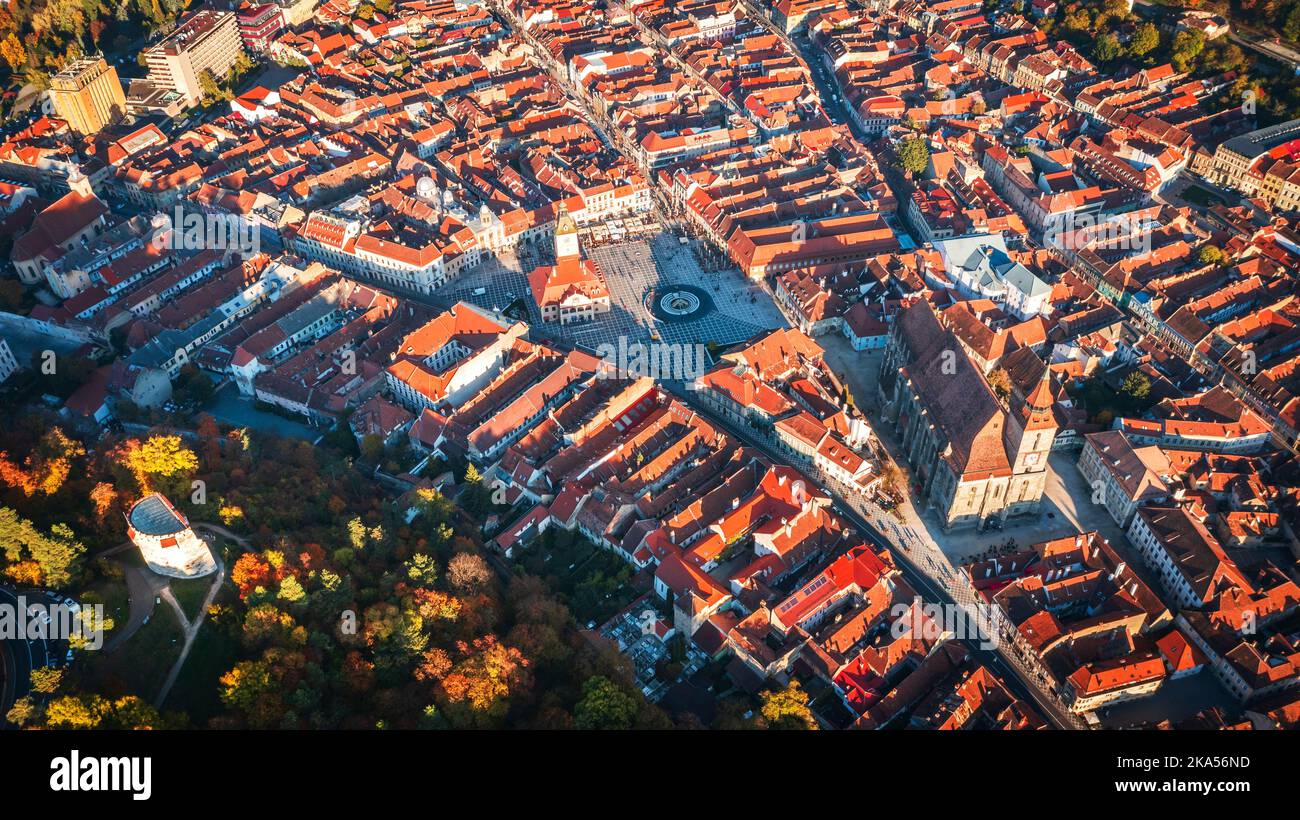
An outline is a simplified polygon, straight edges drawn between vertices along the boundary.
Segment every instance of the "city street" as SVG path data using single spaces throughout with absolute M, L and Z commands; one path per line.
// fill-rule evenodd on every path
M 17 699 L 26 696 L 31 690 L 31 670 L 49 666 L 60 666 L 65 642 L 37 638 L 22 640 L 16 639 L 0 641 L 0 728 L 9 726 L 4 717 Z M 17 614 L 18 598 L 22 595 L 30 603 L 39 602 L 48 604 L 52 602 L 47 592 L 19 592 L 7 587 L 0 586 L 0 606 L 11 607 Z
M 945 557 L 930 540 L 920 537 L 912 526 L 898 523 L 889 513 L 810 465 L 794 464 L 820 484 L 836 503 L 835 509 L 880 549 L 888 549 L 894 555 L 905 580 L 925 598 L 939 603 L 958 604 L 968 620 L 969 634 L 979 634 L 980 615 L 999 621 L 1001 611 L 984 608 L 962 576 L 954 570 Z M 1001 638 L 995 650 L 982 649 L 978 641 L 965 641 L 971 653 L 1014 686 L 1018 679 L 1024 692 L 1036 702 L 1047 717 L 1059 728 L 1084 729 L 1083 721 L 1068 711 L 1046 683 L 1048 678 L 1042 670 L 1034 667 L 1036 661 L 1023 657 L 1008 638 Z M 789 464 L 790 460 L 752 430 L 735 424 L 717 415 L 690 392 L 674 385 L 672 390 L 698 411 L 739 439 L 761 451 L 774 462 Z M 1008 626 L 1003 618 L 1000 628 L 1006 630 Z M 893 534 L 893 539 L 886 537 L 885 532 Z

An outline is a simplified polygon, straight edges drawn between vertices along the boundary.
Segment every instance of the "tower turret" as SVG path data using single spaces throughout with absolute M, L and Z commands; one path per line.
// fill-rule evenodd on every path
M 1014 455 L 1013 470 L 1015 474 L 1045 471 L 1058 426 L 1053 411 L 1055 400 L 1050 366 L 1044 365 L 1041 376 L 1019 404 L 1013 407 L 1005 433 L 1009 454 Z
M 578 227 L 576 222 L 568 212 L 566 204 L 561 200 L 555 226 L 555 251 L 557 262 L 566 258 L 579 258 L 581 254 L 578 233 Z

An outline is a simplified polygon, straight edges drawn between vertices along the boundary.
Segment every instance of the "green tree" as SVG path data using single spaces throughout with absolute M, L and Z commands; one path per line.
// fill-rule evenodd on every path
M 586 681 L 583 686 L 583 697 L 574 708 L 574 721 L 577 728 L 586 729 L 619 730 L 630 729 L 635 721 L 638 710 L 638 703 L 609 679 L 603 676 L 594 676 Z
M 263 661 L 241 661 L 219 679 L 221 700 L 226 706 L 246 712 L 252 711 L 259 697 L 270 692 L 274 688 L 270 671 Z
M 429 589 L 433 588 L 438 576 L 437 566 L 432 557 L 424 554 L 416 554 L 406 561 L 403 566 L 403 574 L 412 585 Z
M 379 434 L 373 433 L 364 436 L 361 441 L 360 448 L 362 459 L 369 464 L 377 464 L 384 454 L 385 447 L 383 439 Z
M 1097 62 L 1104 64 L 1112 62 L 1120 55 L 1121 51 L 1120 45 L 1116 36 L 1112 33 L 1107 33 L 1098 37 L 1094 46 L 1093 55 Z
M 1147 22 L 1137 27 L 1128 45 L 1128 52 L 1135 56 L 1144 56 L 1159 46 L 1160 40 L 1159 30 L 1154 24 Z
M 218 82 L 211 70 L 205 68 L 198 76 L 203 104 L 208 105 L 228 99 L 230 95 Z
M 86 546 L 76 539 L 71 529 L 66 524 L 55 524 L 51 529 L 50 536 L 37 539 L 28 545 L 32 557 L 40 567 L 45 581 L 48 585 L 57 589 L 67 586 L 79 571 L 86 552 Z
M 1286 39 L 1293 42 L 1300 41 L 1300 2 L 1292 5 L 1290 10 L 1286 17 L 1281 29 L 1282 36 Z
M 470 464 L 465 471 L 462 502 L 465 509 L 476 515 L 484 515 L 491 507 L 491 493 L 485 482 L 481 473 L 474 465 Z
M 903 169 L 912 174 L 921 173 L 928 167 L 930 155 L 928 140 L 923 136 L 918 136 L 903 139 L 898 147 L 898 157 Z
M 0 308 L 12 313 L 18 313 L 25 297 L 25 289 L 17 279 L 2 279 L 0 283 Z
M 1180 32 L 1175 36 L 1171 56 L 1171 62 L 1176 71 L 1183 73 L 1191 70 L 1205 46 L 1204 36 L 1201 32 L 1193 30 L 1185 30 Z
M 1121 387 L 1121 393 L 1137 401 L 1142 401 L 1148 398 L 1150 394 L 1151 386 L 1150 381 L 1146 375 L 1137 371 L 1133 371 L 1124 381 Z

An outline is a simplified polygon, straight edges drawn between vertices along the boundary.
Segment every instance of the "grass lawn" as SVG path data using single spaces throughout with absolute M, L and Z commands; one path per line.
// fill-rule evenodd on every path
M 134 547 L 132 547 L 118 553 L 113 557 L 121 563 L 125 565 L 141 568 L 145 568 L 146 564 L 139 550 Z
M 86 663 L 82 673 L 87 679 L 84 689 L 99 692 L 109 696 L 132 694 L 150 702 L 156 697 L 171 667 L 179 656 L 182 644 L 182 632 L 170 607 L 162 606 L 156 608 L 148 623 L 144 624 L 136 634 L 111 653 L 97 651 L 86 653 Z
M 124 627 L 129 617 L 129 595 L 125 580 L 120 579 L 103 579 L 91 586 L 78 600 L 84 604 L 102 603 L 104 618 L 114 623 L 114 629 Z M 113 635 L 113 629 L 105 631 L 105 641 L 109 640 Z
M 1223 199 L 1202 187 L 1195 185 L 1191 185 L 1182 192 L 1181 197 L 1186 200 L 1202 207 L 1209 207 L 1213 205 L 1225 203 Z
M 209 618 L 198 632 L 190 653 L 163 707 L 167 711 L 180 711 L 189 715 L 192 725 L 198 728 L 206 726 L 208 720 L 223 711 L 218 692 L 218 678 L 233 667 L 238 658 L 239 643 L 228 629 Z M 227 583 L 217 595 L 216 602 L 233 600 L 232 588 Z
M 188 619 L 193 622 L 200 613 L 200 608 L 215 578 L 210 576 L 201 578 L 189 579 L 171 579 L 170 588 Z

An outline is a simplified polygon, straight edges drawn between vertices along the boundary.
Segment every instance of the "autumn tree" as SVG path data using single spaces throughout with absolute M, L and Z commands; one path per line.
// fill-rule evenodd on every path
M 7 572 L 13 579 L 30 583 L 40 583 L 58 589 L 68 586 L 81 569 L 86 549 L 66 524 L 54 524 L 48 535 L 43 533 L 31 522 L 22 518 L 12 509 L 0 507 L 0 549 L 9 565 Z M 36 577 L 32 578 L 32 569 L 36 569 Z
M 441 591 L 420 588 L 415 590 L 412 598 L 415 609 L 424 620 L 430 622 L 453 622 L 457 620 L 460 614 L 462 606 L 460 599 Z
M 241 598 L 245 598 L 256 589 L 265 588 L 272 578 L 272 570 L 270 564 L 260 555 L 256 553 L 244 553 L 239 556 L 231 571 L 231 579 L 238 589 Z
M 760 712 L 770 729 L 817 729 L 817 724 L 808 707 L 807 695 L 797 681 L 791 681 L 788 687 L 780 690 L 762 692 L 762 704 Z
M 47 727 L 57 729 L 92 729 L 100 727 L 105 714 L 110 708 L 109 702 L 101 696 L 93 694 L 65 695 L 52 699 L 45 708 L 44 721 Z
M 1009 375 L 1003 368 L 996 368 L 988 374 L 987 379 L 989 386 L 1000 399 L 1005 401 L 1011 394 L 1012 387 Z
M 194 452 L 184 445 L 179 435 L 153 435 L 142 442 L 137 439 L 129 439 L 115 450 L 116 460 L 133 475 L 144 493 L 151 491 L 151 480 L 160 477 L 170 478 L 192 474 L 198 467 L 198 460 Z
M 431 556 L 418 554 L 405 561 L 402 568 L 402 575 L 411 585 L 432 589 L 438 577 L 438 571 L 436 563 Z
M 472 553 L 460 553 L 452 558 L 448 565 L 448 579 L 454 588 L 463 591 L 474 591 L 484 588 L 492 579 L 492 573 L 485 560 L 479 555 Z
M 35 692 L 48 695 L 56 692 L 63 678 L 64 670 L 60 668 L 50 667 L 39 667 L 31 670 L 30 675 L 31 688 Z
M 184 727 L 185 719 L 174 714 L 163 715 L 153 706 L 135 695 L 128 695 L 114 701 L 104 709 L 102 721 L 103 728 L 121 730 L 167 729 Z
M 16 73 L 26 65 L 28 57 L 25 49 L 22 43 L 15 34 L 11 32 L 0 42 L 0 55 L 9 66 L 11 71 Z
M 1222 265 L 1226 257 L 1223 251 L 1217 247 L 1208 244 L 1201 247 L 1198 251 L 1196 256 L 1197 262 L 1203 265 L 1212 265 L 1217 266 Z
M 91 491 L 90 496 L 97 522 L 101 527 L 107 522 L 117 506 L 119 499 L 117 490 L 109 482 L 98 482 Z
M 13 463 L 7 453 L 0 452 L 0 480 L 23 491 L 25 495 L 31 496 L 36 494 L 53 495 L 61 489 L 71 470 L 74 459 L 85 455 L 85 449 L 79 442 L 69 437 L 58 427 L 51 427 L 43 436 L 31 454 L 27 456 L 22 466 Z
M 260 698 L 273 691 L 274 685 L 270 671 L 264 661 L 249 661 L 238 662 L 233 668 L 219 678 L 219 695 L 221 700 L 227 707 L 251 714 Z
M 23 727 L 37 720 L 43 713 L 41 707 L 29 696 L 25 696 L 16 700 L 4 718 L 11 723 Z
M 371 606 L 365 611 L 363 633 L 365 641 L 372 651 L 376 667 L 384 669 L 404 668 L 426 649 L 429 639 L 424 627 L 424 618 L 418 611 L 398 606 L 389 602 L 381 602 Z
M 487 635 L 470 642 L 459 642 L 456 649 L 460 657 L 441 681 L 441 688 L 449 705 L 457 708 L 448 710 L 464 726 L 495 726 L 504 716 L 508 698 L 511 692 L 526 685 L 528 662 L 517 649 L 503 645 L 493 636 Z

